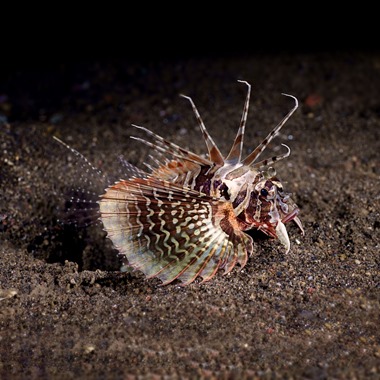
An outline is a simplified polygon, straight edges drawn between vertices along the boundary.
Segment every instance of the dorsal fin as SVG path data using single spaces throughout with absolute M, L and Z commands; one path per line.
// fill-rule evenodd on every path
M 236 164 L 240 162 L 243 147 L 245 127 L 248 113 L 249 105 L 250 98 L 251 86 L 248 82 L 242 80 L 238 80 L 238 82 L 246 84 L 248 88 L 246 99 L 240 124 L 240 126 L 228 156 L 226 157 L 225 161 L 227 161 L 231 164 Z
M 254 163 L 274 137 L 278 134 L 280 130 L 285 123 L 295 111 L 298 107 L 298 101 L 296 97 L 284 93 L 281 95 L 284 95 L 293 98 L 295 101 L 295 105 L 281 121 L 268 135 L 256 148 L 253 152 L 250 153 L 242 162 L 243 165 L 247 165 L 248 166 Z
M 253 164 L 251 164 L 251 167 L 261 169 L 265 167 L 267 167 L 288 157 L 289 157 L 291 149 L 285 144 L 280 144 L 283 146 L 286 148 L 287 148 L 287 152 L 283 153 L 283 154 L 271 157 L 272 158 L 261 160 L 263 161 L 256 162 Z
M 210 135 L 207 130 L 194 103 L 191 97 L 181 94 L 179 95 L 189 100 L 197 119 L 198 123 L 203 135 L 203 137 L 207 146 L 210 160 L 217 165 L 223 166 L 224 164 L 224 159 L 220 151 Z
M 139 137 L 131 136 L 132 139 L 139 141 L 159 152 L 161 154 L 168 155 L 179 159 L 188 161 L 192 162 L 196 164 L 210 165 L 213 163 L 208 160 L 197 155 L 196 154 L 184 149 L 177 145 L 168 141 L 146 128 L 138 125 L 132 124 L 132 126 L 143 131 L 154 139 L 153 142 L 148 141 Z

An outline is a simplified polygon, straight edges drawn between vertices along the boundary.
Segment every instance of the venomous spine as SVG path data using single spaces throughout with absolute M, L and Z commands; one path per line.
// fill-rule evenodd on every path
M 298 107 L 298 100 L 291 95 L 283 94 L 293 99 L 296 104 L 281 121 L 247 157 L 242 158 L 243 140 L 250 99 L 251 86 L 246 81 L 239 81 L 247 86 L 247 94 L 239 129 L 228 155 L 224 157 L 209 134 L 191 97 L 181 95 L 190 102 L 206 144 L 208 152 L 207 158 L 202 157 L 168 141 L 142 126 L 134 126 L 145 132 L 149 139 L 133 138 L 149 146 L 152 152 L 153 165 L 146 164 L 148 171 L 140 169 L 129 163 L 124 163 L 126 170 L 125 178 L 108 187 L 99 200 L 100 218 L 111 241 L 130 266 L 143 272 L 148 278 L 158 277 L 165 285 L 177 279 L 185 286 L 199 277 L 204 281 L 208 281 L 220 270 L 228 273 L 238 264 L 243 268 L 253 250 L 253 239 L 245 232 L 254 229 L 260 230 L 273 238 L 278 238 L 288 252 L 291 244 L 284 223 L 294 220 L 303 233 L 302 225 L 298 215 L 299 209 L 286 192 L 273 167 L 275 163 L 289 156 L 290 148 L 283 144 L 286 149 L 285 153 L 268 159 L 258 160 L 261 154 Z

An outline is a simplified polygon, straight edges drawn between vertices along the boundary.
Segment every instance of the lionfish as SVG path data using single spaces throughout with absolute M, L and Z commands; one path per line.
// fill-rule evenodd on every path
M 224 157 L 208 132 L 192 99 L 180 94 L 190 102 L 209 152 L 206 158 L 184 149 L 141 126 L 133 125 L 151 138 L 147 140 L 137 137 L 130 137 L 145 144 L 151 149 L 153 164 L 145 163 L 149 171 L 140 169 L 128 162 L 124 162 L 128 178 L 119 181 L 108 187 L 98 201 L 100 218 L 108 237 L 129 266 L 144 273 L 147 278 L 157 277 L 166 285 L 178 279 L 182 285 L 188 285 L 199 277 L 200 283 L 210 280 L 221 269 L 227 275 L 238 263 L 242 269 L 253 251 L 253 239 L 246 231 L 259 230 L 272 238 L 278 238 L 288 252 L 290 248 L 290 241 L 284 224 L 294 219 L 303 234 L 302 224 L 298 216 L 299 208 L 285 191 L 272 165 L 290 155 L 290 148 L 283 144 L 287 151 L 271 158 L 257 161 L 261 154 L 298 107 L 298 100 L 293 95 L 283 94 L 295 100 L 295 105 L 281 121 L 249 155 L 242 160 L 243 141 L 250 99 L 251 87 L 248 82 L 240 80 L 248 89 L 239 129 L 228 155 Z

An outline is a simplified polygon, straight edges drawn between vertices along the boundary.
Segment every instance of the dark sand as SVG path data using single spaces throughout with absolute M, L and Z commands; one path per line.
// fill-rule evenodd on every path
M 0 167 L 1 194 L 0 203 L 0 379 L 129 379 L 175 378 L 346 379 L 380 379 L 380 53 L 303 54 L 299 53 L 171 60 L 160 63 L 132 63 L 123 60 L 55 65 L 40 71 L 33 69 L 11 75 L 4 80 L 1 94 Z M 229 149 L 239 124 L 247 88 L 236 80 L 243 79 L 252 83 L 252 96 L 246 135 L 247 152 L 263 138 L 294 104 L 280 93 L 296 95 L 301 105 L 283 129 L 275 144 L 285 143 L 292 148 L 291 156 L 277 166 L 277 172 L 300 207 L 305 237 L 292 222 L 288 226 L 292 249 L 286 256 L 280 243 L 255 234 L 255 252 L 242 271 L 237 267 L 226 277 L 220 273 L 208 283 L 181 287 L 175 283 L 161 288 L 159 280 L 145 280 L 141 273 L 121 273 L 116 253 L 98 225 L 86 229 L 58 223 L 66 200 L 62 195 L 72 186 L 92 187 L 81 165 L 67 159 L 69 152 L 51 138 L 56 134 L 107 173 L 118 177 L 119 153 L 139 166 L 148 153 L 148 149 L 128 138 L 135 132 L 130 123 L 142 125 L 197 153 L 206 151 L 188 102 L 177 95 L 182 93 L 192 96 L 210 132 L 224 153 Z M 101 194 L 103 184 L 95 181 L 93 187 Z

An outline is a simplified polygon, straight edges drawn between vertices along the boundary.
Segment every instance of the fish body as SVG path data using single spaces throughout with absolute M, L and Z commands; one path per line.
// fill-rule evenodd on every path
M 263 231 L 267 235 L 280 241 L 288 252 L 291 247 L 285 224 L 293 219 L 303 232 L 302 224 L 298 216 L 299 208 L 285 191 L 273 167 L 275 163 L 289 156 L 291 150 L 286 146 L 286 153 L 268 159 L 257 160 L 263 151 L 298 107 L 297 99 L 288 94 L 295 102 L 294 106 L 282 120 L 248 156 L 242 159 L 243 140 L 249 105 L 251 85 L 244 81 L 238 81 L 245 84 L 248 89 L 239 129 L 228 156 L 223 156 L 208 132 L 192 99 L 186 96 L 192 107 L 208 150 L 206 158 L 184 149 L 143 127 L 134 126 L 147 134 L 147 139 L 132 137 L 151 148 L 152 164 L 147 164 L 147 172 L 127 162 L 125 178 L 108 187 L 99 200 L 100 217 L 108 236 L 128 265 L 143 272 L 148 278 L 158 277 L 164 285 L 178 279 L 182 285 L 188 285 L 198 278 L 204 282 L 210 280 L 221 269 L 227 274 L 238 264 L 243 268 L 253 251 L 253 239 L 245 232 L 255 229 Z

